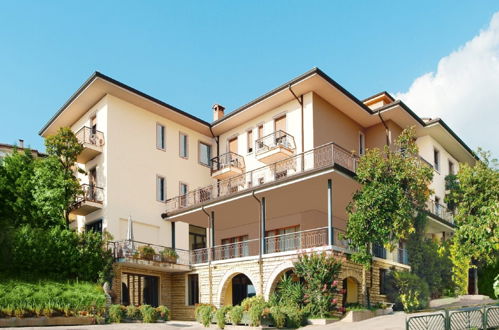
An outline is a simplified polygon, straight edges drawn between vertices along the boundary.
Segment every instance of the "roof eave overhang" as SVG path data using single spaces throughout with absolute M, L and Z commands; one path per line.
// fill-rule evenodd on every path
M 107 95 L 111 95 L 116 96 L 128 102 L 155 113 L 166 118 L 180 122 L 190 128 L 206 135 L 211 136 L 210 129 L 210 124 L 190 114 L 120 82 L 98 72 L 94 72 L 85 82 L 68 100 L 44 126 L 38 133 L 42 136 L 46 136 L 54 133 L 58 127 L 70 126 L 94 105 Z

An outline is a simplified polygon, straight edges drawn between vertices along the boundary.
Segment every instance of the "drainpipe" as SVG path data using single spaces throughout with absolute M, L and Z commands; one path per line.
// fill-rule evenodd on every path
M 259 260 L 258 258 L 259 270 L 260 294 L 263 295 L 263 278 L 264 280 L 263 271 L 263 261 L 262 259 L 264 246 L 265 246 L 264 242 L 265 238 L 264 235 L 262 238 L 262 233 L 264 230 L 262 224 L 263 219 L 262 218 L 262 201 L 255 196 L 255 192 L 253 190 L 252 192 L 252 196 L 259 204 L 259 236 Z
M 211 244 L 211 218 L 209 213 L 205 210 L 204 206 L 203 205 L 201 209 L 208 217 L 208 227 L 210 235 L 209 239 L 207 239 L 207 243 L 208 247 L 207 252 L 208 250 L 208 269 L 209 289 L 209 303 L 211 304 L 213 303 L 212 292 L 212 278 L 211 259 L 212 255 Z
M 382 112 L 378 111 L 378 115 L 382 123 L 385 128 L 386 142 L 387 146 L 390 146 L 389 131 L 389 129 L 381 115 L 381 113 Z
M 297 101 L 299 102 L 301 109 L 301 152 L 303 155 L 304 151 L 304 108 L 303 95 L 301 95 L 299 99 L 296 94 L 294 92 L 291 87 L 291 84 L 289 84 L 288 87 L 289 90 Z M 302 168 L 302 173 L 304 169 L 304 161 L 302 158 L 301 166 Z
M 209 128 L 212 135 L 216 143 L 216 157 L 218 157 L 220 153 L 219 146 L 219 136 L 215 136 L 215 133 L 214 135 L 211 125 Z M 219 184 L 220 180 L 218 178 L 217 180 L 217 196 L 219 196 L 219 193 L 220 189 Z M 211 168 L 211 163 L 210 166 Z

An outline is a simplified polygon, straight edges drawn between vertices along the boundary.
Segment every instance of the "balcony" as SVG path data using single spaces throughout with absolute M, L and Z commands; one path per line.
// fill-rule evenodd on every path
M 244 159 L 242 156 L 232 152 L 228 152 L 217 157 L 211 158 L 211 176 L 216 179 L 221 180 L 227 179 L 236 176 L 240 175 L 244 172 L 245 166 Z
M 345 149 L 333 143 L 328 143 L 308 151 L 269 165 L 264 166 L 241 174 L 208 186 L 189 191 L 187 194 L 171 198 L 166 201 L 166 210 L 167 214 L 181 211 L 185 209 L 213 201 L 261 186 L 274 183 L 297 175 L 337 165 L 353 173 L 355 172 L 357 164 L 357 157 Z M 218 167 L 212 163 L 212 172 Z
M 103 188 L 94 186 L 94 185 L 83 184 L 81 187 L 82 191 L 77 197 L 75 202 L 72 206 L 71 214 L 85 216 L 97 210 L 102 208 L 104 197 Z
M 454 214 L 443 205 L 439 204 L 434 201 L 430 200 L 427 205 L 427 210 L 430 214 L 439 218 L 440 219 L 452 224 L 454 224 Z
M 84 164 L 98 155 L 103 152 L 104 138 L 104 134 L 89 127 L 83 127 L 75 134 L 79 142 L 83 147 L 83 151 L 78 155 L 77 160 L 78 163 Z
M 269 164 L 279 161 L 283 160 L 290 157 L 294 154 L 296 148 L 294 138 L 293 136 L 281 130 L 279 130 L 271 134 L 263 137 L 257 140 L 255 144 L 255 151 L 256 159 L 264 163 Z
M 122 241 L 108 242 L 108 249 L 111 250 L 115 262 L 125 263 L 129 266 L 134 266 L 134 265 L 155 270 L 167 270 L 173 272 L 184 272 L 190 270 L 190 253 L 186 250 L 161 246 L 133 240 L 120 240 Z
M 265 250 L 263 255 L 267 257 L 282 253 L 301 253 L 304 249 L 323 248 L 328 248 L 328 227 L 322 227 L 291 233 L 265 237 Z M 251 239 L 245 241 L 215 246 L 211 250 L 211 261 L 214 262 L 224 261 L 241 258 L 255 258 L 259 257 L 260 239 Z M 210 248 L 203 248 L 190 251 L 189 263 L 193 265 L 208 262 L 210 252 Z M 389 253 L 378 257 L 389 261 L 408 265 L 407 253 L 405 249 L 399 248 Z M 348 245 L 348 242 L 340 238 L 344 231 L 337 228 L 333 228 L 335 238 L 333 244 L 339 250 L 350 254 L 354 252 Z

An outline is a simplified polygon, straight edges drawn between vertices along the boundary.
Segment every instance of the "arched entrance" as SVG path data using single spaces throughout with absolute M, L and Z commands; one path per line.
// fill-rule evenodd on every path
M 354 304 L 359 303 L 359 283 L 355 278 L 351 277 L 348 277 L 343 280 L 343 287 L 344 291 L 343 298 L 343 304 L 344 308 L 347 304 Z
M 224 302 L 225 306 L 230 304 L 234 306 L 239 305 L 245 298 L 255 296 L 256 292 L 255 288 L 251 280 L 244 274 L 240 273 L 232 278 L 227 286 L 225 293 Z

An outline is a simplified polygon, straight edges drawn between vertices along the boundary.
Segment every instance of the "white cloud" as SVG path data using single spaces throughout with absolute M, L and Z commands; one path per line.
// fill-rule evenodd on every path
M 474 150 L 479 146 L 492 152 L 494 157 L 499 158 L 499 11 L 493 15 L 488 27 L 457 50 L 442 58 L 439 62 L 435 72 L 427 73 L 415 79 L 407 92 L 395 93 L 396 97 L 402 100 L 421 117 L 441 118 Z

